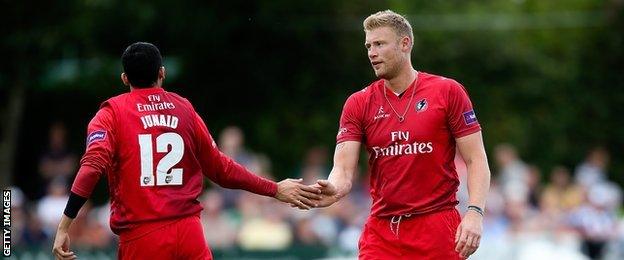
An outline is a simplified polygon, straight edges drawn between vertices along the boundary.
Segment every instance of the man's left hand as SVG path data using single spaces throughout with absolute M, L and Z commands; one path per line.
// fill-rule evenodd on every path
M 457 229 L 455 240 L 456 246 L 455 250 L 459 253 L 461 257 L 467 258 L 471 255 L 478 249 L 480 242 L 483 227 L 482 226 L 483 216 L 476 212 L 472 210 L 468 210 L 465 215 Z

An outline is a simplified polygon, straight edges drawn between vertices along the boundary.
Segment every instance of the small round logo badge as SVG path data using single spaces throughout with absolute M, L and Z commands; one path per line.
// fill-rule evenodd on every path
M 415 108 L 418 113 L 422 112 L 426 110 L 428 106 L 427 100 L 424 98 L 422 99 L 416 103 Z

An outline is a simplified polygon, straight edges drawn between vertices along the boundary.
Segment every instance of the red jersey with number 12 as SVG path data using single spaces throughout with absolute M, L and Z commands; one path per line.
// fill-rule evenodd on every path
M 455 148 L 455 139 L 480 131 L 480 127 L 468 96 L 463 86 L 453 80 L 439 76 L 420 72 L 417 79 L 399 97 L 383 85 L 385 81 L 379 80 L 349 97 L 344 106 L 340 121 L 340 127 L 337 137 L 337 142 L 358 141 L 364 144 L 370 155 L 369 162 L 371 195 L 373 202 L 371 215 L 379 217 L 408 214 L 420 214 L 453 207 L 458 203 L 455 195 L 459 182 L 454 164 Z M 407 110 L 403 123 L 398 119 Z
M 261 195 L 273 196 L 276 191 L 276 183 L 257 177 L 224 155 L 218 150 L 203 121 L 188 100 L 159 88 L 134 89 L 130 92 L 112 98 L 103 103 L 100 109 L 88 125 L 87 149 L 81 161 L 81 168 L 72 188 L 72 192 L 87 198 L 93 190 L 94 180 L 87 176 L 106 174 L 108 178 L 111 200 L 111 229 L 116 233 L 131 229 L 139 224 L 162 220 L 173 219 L 198 213 L 202 208 L 197 200 L 202 190 L 204 175 L 223 187 L 230 188 L 242 188 Z

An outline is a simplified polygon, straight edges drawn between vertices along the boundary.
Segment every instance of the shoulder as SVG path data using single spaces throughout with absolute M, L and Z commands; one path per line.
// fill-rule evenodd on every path
M 454 79 L 452 78 L 437 75 L 423 72 L 421 72 L 422 79 L 423 85 L 432 90 L 440 96 L 446 98 L 450 96 L 459 95 L 463 93 L 467 94 L 467 92 L 463 85 Z
M 111 103 L 115 103 L 128 97 L 130 94 L 131 93 L 127 92 L 109 98 L 101 103 L 101 107 L 105 106 L 106 105 L 110 105 Z
M 193 107 L 191 102 L 186 98 L 177 93 L 168 91 L 166 91 L 167 95 L 168 95 L 172 98 L 178 101 L 179 102 L 183 103 L 188 106 Z
M 186 98 L 175 92 L 168 91 L 164 91 L 173 98 L 176 99 L 189 103 L 191 102 Z
M 364 88 L 358 91 L 353 93 L 348 97 L 346 102 L 345 105 L 352 103 L 360 104 L 364 104 L 368 102 L 375 92 L 379 88 L 382 86 L 383 80 L 378 80 L 374 82 L 373 82 Z
M 447 77 L 433 74 L 424 72 L 420 72 L 418 76 L 423 77 L 420 79 L 427 84 L 446 90 L 449 90 L 455 88 L 463 88 L 463 87 L 459 82 L 452 78 Z

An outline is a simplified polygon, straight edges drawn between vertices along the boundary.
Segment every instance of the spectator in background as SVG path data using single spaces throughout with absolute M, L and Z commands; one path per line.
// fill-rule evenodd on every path
M 250 161 L 247 166 L 249 170 L 255 173 L 259 176 L 269 179 L 273 180 L 275 179 L 272 172 L 272 166 L 270 158 L 266 155 L 265 154 L 257 153 L 258 154 L 253 154 Z
M 59 223 L 69 196 L 66 182 L 62 177 L 58 177 L 50 182 L 47 193 L 39 202 L 37 206 L 37 211 L 36 215 L 39 220 L 41 220 L 44 231 L 50 237 L 54 234 Z
M 61 122 L 56 122 L 51 125 L 49 135 L 49 143 L 47 149 L 39 160 L 39 171 L 46 185 L 54 179 L 59 179 L 68 184 L 71 176 L 75 173 L 76 155 L 67 149 L 66 140 L 66 130 L 65 125 Z
M 25 217 L 26 221 L 26 225 L 24 230 L 22 234 L 20 244 L 29 247 L 38 247 L 43 245 L 49 241 L 50 237 L 50 233 L 45 232 L 42 222 L 39 217 L 35 214 L 30 214 L 26 213 Z
M 529 188 L 527 184 L 528 176 L 528 167 L 518 156 L 515 147 L 509 144 L 499 144 L 495 149 L 495 158 L 498 168 L 498 179 L 502 193 L 505 197 L 513 200 L 528 199 Z
M 527 196 L 528 202 L 531 207 L 535 209 L 539 209 L 539 200 L 541 192 L 542 192 L 541 179 L 542 176 L 541 171 L 536 165 L 529 165 L 528 167 L 526 183 L 527 187 Z
M 599 259 L 603 256 L 605 247 L 609 241 L 617 238 L 617 217 L 616 212 L 621 202 L 621 191 L 618 186 L 610 183 L 593 184 L 588 191 L 587 203 L 576 210 L 571 217 L 571 223 L 580 233 L 583 239 L 582 251 L 588 256 L 593 259 Z
M 221 130 L 218 141 L 218 147 L 222 152 L 247 169 L 251 171 L 254 165 L 252 166 L 254 157 L 244 146 L 244 134 L 238 126 L 229 126 Z M 222 193 L 223 201 L 226 208 L 233 208 L 238 198 L 243 192 L 239 190 L 231 189 L 226 189 L 219 186 L 214 186 L 215 189 Z
M 308 216 L 300 218 L 295 221 L 293 225 L 293 230 L 295 233 L 295 243 L 299 246 L 317 246 L 322 245 L 322 241 L 318 234 L 314 231 L 313 222 L 315 216 L 309 215 Z
M 540 200 L 541 207 L 543 211 L 548 212 L 554 211 L 559 212 L 568 212 L 582 204 L 584 200 L 584 193 L 582 188 L 576 184 L 571 182 L 571 178 L 568 169 L 562 166 L 555 166 L 551 172 L 549 184 L 545 187 Z
M 96 249 L 103 249 L 110 248 L 113 244 L 114 240 L 113 234 L 108 227 L 108 221 L 104 222 L 100 221 L 100 216 L 102 213 L 110 213 L 110 211 L 103 207 L 109 207 L 109 205 L 105 205 L 98 207 L 94 207 L 89 200 L 82 208 L 72 224 L 72 229 L 69 236 L 74 237 L 71 244 L 77 247 L 91 250 Z M 110 214 L 106 216 L 107 221 Z
M 248 167 L 252 160 L 253 155 L 245 149 L 244 144 L 244 135 L 242 131 L 239 127 L 235 126 L 228 126 L 221 131 L 219 138 L 219 147 L 222 152 L 243 166 Z
M 299 175 L 305 180 L 312 180 L 323 179 L 328 175 L 331 168 L 328 164 L 329 160 L 327 147 L 323 146 L 317 146 L 308 149 L 304 158 L 301 167 Z
M 226 249 L 234 247 L 237 233 L 237 222 L 223 210 L 223 199 L 222 194 L 214 190 L 204 193 L 202 201 L 204 208 L 201 219 L 204 230 L 204 235 L 208 244 L 213 248 L 220 249 Z
M 607 175 L 606 171 L 609 163 L 610 157 L 606 149 L 602 147 L 596 147 L 589 151 L 584 161 L 576 168 L 575 175 L 576 182 L 588 190 L 592 185 L 603 182 L 607 180 Z
M 292 244 L 293 240 L 293 236 L 291 228 L 286 220 L 286 216 L 283 211 L 278 209 L 275 205 L 271 205 L 269 201 L 263 198 L 245 193 L 242 193 L 238 200 L 238 208 L 241 214 L 241 226 L 237 237 L 240 247 L 245 250 L 284 250 Z

